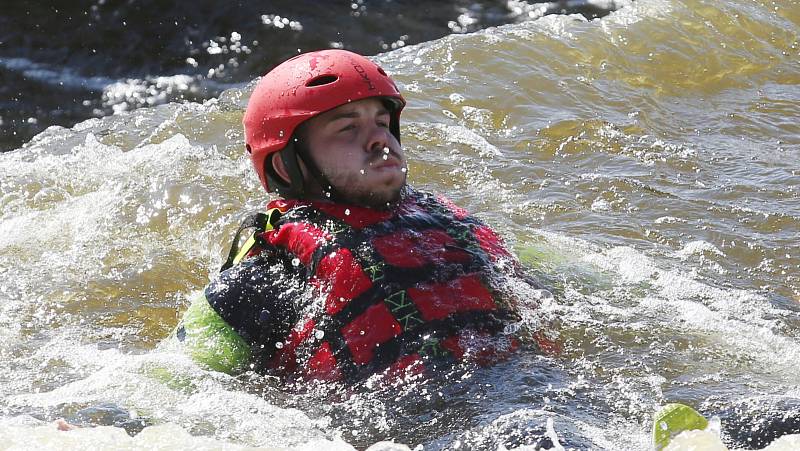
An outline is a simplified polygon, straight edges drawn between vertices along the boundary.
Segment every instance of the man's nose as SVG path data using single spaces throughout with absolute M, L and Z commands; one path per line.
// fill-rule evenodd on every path
M 389 131 L 387 128 L 378 126 L 376 125 L 370 130 L 370 134 L 368 138 L 367 151 L 371 152 L 376 151 L 381 151 L 389 146 Z

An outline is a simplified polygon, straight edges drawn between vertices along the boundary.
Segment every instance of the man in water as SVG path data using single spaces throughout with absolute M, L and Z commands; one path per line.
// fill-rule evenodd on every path
M 376 64 L 362 56 L 343 50 L 326 50 L 299 55 L 277 66 L 262 78 L 252 94 L 244 118 L 247 150 L 265 190 L 278 192 L 282 198 L 268 203 L 267 212 L 249 218 L 237 234 L 250 225 L 257 230 L 239 253 L 235 245 L 223 269 L 187 311 L 175 334 L 196 359 L 215 369 L 230 372 L 248 368 L 285 376 L 330 380 L 353 380 L 377 373 L 392 375 L 415 374 L 444 363 L 456 361 L 491 362 L 505 357 L 519 345 L 507 326 L 519 320 L 515 304 L 502 294 L 504 278 L 520 273 L 518 264 L 494 231 L 443 197 L 417 191 L 406 184 L 407 160 L 400 142 L 400 114 L 406 103 L 391 78 Z

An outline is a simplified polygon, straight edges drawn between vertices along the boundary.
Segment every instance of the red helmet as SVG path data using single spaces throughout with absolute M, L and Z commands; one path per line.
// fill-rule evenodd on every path
M 390 104 L 391 115 L 390 130 L 399 141 L 399 117 L 405 102 L 392 79 L 377 65 L 363 56 L 344 50 L 331 49 L 301 54 L 282 63 L 262 77 L 250 97 L 243 121 L 247 148 L 256 171 L 265 189 L 270 192 L 269 182 L 272 177 L 267 166 L 271 155 L 286 148 L 296 128 L 303 122 L 317 115 L 350 102 L 373 97 L 384 97 Z

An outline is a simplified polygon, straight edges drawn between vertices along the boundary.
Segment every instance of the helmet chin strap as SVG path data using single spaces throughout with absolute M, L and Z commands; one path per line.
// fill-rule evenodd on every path
M 310 175 L 316 182 L 322 191 L 322 195 L 321 199 L 339 203 L 347 203 L 344 197 L 330 182 L 311 156 L 306 147 L 295 143 L 294 147 L 297 160 L 302 161 L 305 165 Z M 305 195 L 308 196 L 310 194 L 304 186 Z
M 290 199 L 309 199 L 319 194 L 320 199 L 336 202 L 346 202 L 344 197 L 329 181 L 310 155 L 306 148 L 295 139 L 292 139 L 278 154 L 289 178 L 288 182 L 277 173 L 270 162 L 265 160 L 265 172 L 268 178 L 269 186 L 273 187 L 282 197 Z M 309 175 L 316 183 L 322 192 L 318 193 L 310 192 L 300 167 L 301 160 L 305 166 Z
M 284 149 L 277 153 L 282 162 L 289 179 L 288 181 L 278 174 L 274 167 L 269 159 L 264 161 L 264 171 L 268 180 L 268 185 L 275 191 L 285 198 L 297 199 L 301 199 L 305 197 L 305 187 L 302 173 L 299 166 L 294 144 L 291 140 Z

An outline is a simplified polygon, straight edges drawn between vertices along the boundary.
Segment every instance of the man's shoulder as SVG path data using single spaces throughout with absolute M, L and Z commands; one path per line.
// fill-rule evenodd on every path
M 424 190 L 418 190 L 413 188 L 409 188 L 409 199 L 416 204 L 430 211 L 451 215 L 456 219 L 460 220 L 469 218 L 474 219 L 470 212 L 466 209 L 458 205 L 449 198 L 443 194 Z
M 250 287 L 261 287 L 275 279 L 275 273 L 284 270 L 285 260 L 278 252 L 266 249 L 256 255 L 245 258 L 236 265 L 213 276 L 206 288 L 206 295 L 216 297 L 225 296 L 227 292 L 232 291 L 240 292 Z

